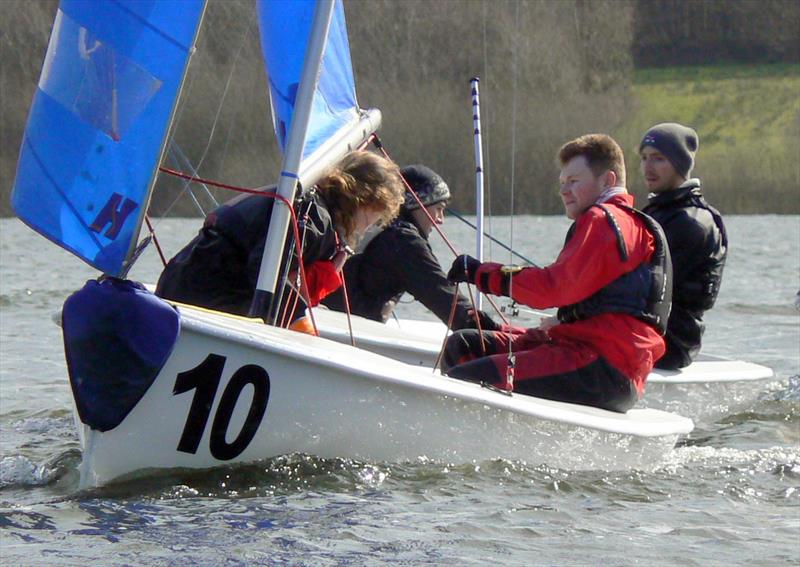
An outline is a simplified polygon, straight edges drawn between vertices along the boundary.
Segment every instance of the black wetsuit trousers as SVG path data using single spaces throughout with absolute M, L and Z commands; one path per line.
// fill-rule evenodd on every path
M 554 341 L 541 331 L 533 330 L 518 334 L 468 329 L 455 332 L 447 341 L 442 366 L 443 372 L 452 377 L 468 381 L 488 384 L 508 391 L 509 345 L 513 356 L 513 391 L 546 399 L 591 406 L 623 413 L 636 403 L 638 396 L 634 383 L 612 366 L 597 353 L 580 344 Z

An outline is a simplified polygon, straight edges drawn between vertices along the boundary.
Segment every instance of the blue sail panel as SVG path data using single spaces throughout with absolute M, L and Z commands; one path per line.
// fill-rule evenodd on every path
M 273 125 L 280 148 L 284 150 L 290 127 L 312 21 L 317 0 L 258 0 L 258 13 L 262 50 L 269 83 Z M 316 89 L 303 153 L 304 157 L 309 155 L 337 131 L 358 118 L 358 108 L 343 6 L 340 0 L 336 0 L 333 16 L 324 53 L 320 76 Z
M 56 15 L 45 60 L 24 133 L 11 200 L 14 211 L 27 225 L 105 273 L 118 276 L 136 242 L 175 102 L 202 15 L 205 0 L 62 0 Z

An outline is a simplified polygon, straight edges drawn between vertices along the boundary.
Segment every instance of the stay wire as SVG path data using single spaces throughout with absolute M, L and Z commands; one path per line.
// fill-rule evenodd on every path
M 458 297 L 458 283 L 456 286 L 456 291 L 453 295 L 447 326 L 447 331 L 442 342 L 438 355 L 432 369 L 433 373 L 438 368 L 440 368 L 440 364 L 443 358 L 447 342 L 449 329 L 450 330 L 453 324 Z
M 491 241 L 512 254 L 521 260 L 522 260 L 534 267 L 537 267 L 537 264 L 523 255 L 515 251 L 505 243 L 492 236 L 490 232 L 484 232 L 484 235 Z M 447 206 L 446 211 L 453 216 L 474 230 L 479 229 L 476 225 L 472 223 L 459 213 Z
M 456 258 L 459 255 L 454 246 L 446 236 L 443 231 L 434 220 L 416 193 L 401 174 L 401 179 L 406 189 L 413 197 L 421 209 L 429 219 L 433 228 L 434 228 Z M 388 153 L 383 145 L 377 136 L 373 135 L 372 141 L 375 146 L 383 155 L 387 160 L 394 161 Z M 490 297 L 486 296 L 489 302 L 503 321 L 505 323 L 509 323 L 500 309 Z M 475 312 L 476 324 L 480 327 L 479 319 L 475 302 L 470 291 L 472 307 Z
M 303 298 L 309 306 L 311 303 L 303 260 L 302 250 L 300 246 L 300 242 L 298 222 L 297 216 L 292 203 L 284 197 L 276 193 L 268 192 L 258 189 L 245 188 L 214 181 L 207 179 L 194 176 L 162 166 L 160 166 L 158 171 L 180 178 L 207 184 L 218 188 L 230 190 L 242 193 L 258 195 L 267 198 L 273 198 L 283 203 L 288 209 L 291 215 L 292 221 L 290 225 L 292 228 L 294 239 L 295 252 L 298 258 L 298 268 L 300 273 L 301 283 L 301 288 L 300 293 L 304 294 Z M 314 332 L 318 335 L 319 334 L 312 308 L 309 312 Z
M 168 264 L 164 255 L 161 247 L 148 214 L 145 214 L 144 218 L 150 234 L 159 256 L 161 260 L 164 267 Z
M 492 200 L 491 167 L 490 124 L 490 111 L 491 107 L 488 103 L 490 99 L 489 94 L 491 90 L 491 83 L 489 79 L 488 52 L 487 29 L 488 0 L 484 0 L 483 7 L 482 35 L 483 43 L 483 74 L 487 88 L 483 92 L 483 97 L 487 102 L 485 112 L 486 120 L 482 127 L 485 134 L 486 143 L 485 146 L 485 158 L 486 164 L 485 171 L 486 205 L 488 216 L 488 233 L 493 235 Z M 489 262 L 493 259 L 493 249 L 492 244 L 496 241 L 489 235 L 490 240 L 489 249 Z
M 300 295 L 294 284 L 295 282 L 289 281 L 289 286 L 292 292 L 291 298 L 287 299 L 283 309 L 280 326 L 287 327 L 294 319 Z M 300 221 L 302 224 L 302 237 L 300 247 L 301 251 L 305 246 L 305 238 L 307 230 L 308 213 L 312 204 L 309 202 L 305 208 Z M 301 260 L 298 257 L 298 264 Z M 289 280 L 288 273 L 286 279 Z M 291 303 L 291 309 L 288 307 Z M 287 261 L 287 264 L 291 263 Z
M 192 167 L 189 159 L 185 158 L 190 169 L 194 171 L 196 180 L 201 178 L 197 175 L 210 149 L 211 144 L 233 77 L 247 39 L 250 35 L 254 24 L 258 19 L 254 17 L 255 5 L 253 3 L 248 20 L 248 25 L 243 34 L 221 96 L 218 105 L 206 145 L 196 167 Z M 175 206 L 184 193 L 188 191 L 203 215 L 205 213 L 196 198 L 191 192 L 191 180 L 184 185 L 167 208 L 162 218 Z M 183 103 L 173 124 L 173 135 L 169 140 L 170 148 L 174 143 L 174 135 L 181 120 L 186 105 Z M 192 74 L 187 92 L 183 99 L 188 100 L 195 81 L 195 75 Z
M 515 7 L 515 20 L 513 59 L 512 110 L 512 118 L 511 122 L 512 132 L 510 190 L 510 246 L 513 251 L 514 245 L 515 174 L 517 139 L 518 75 L 519 77 L 518 57 L 520 38 L 521 19 L 520 10 L 520 1 L 516 0 Z M 515 367 L 515 355 L 513 351 L 513 342 L 509 335 L 506 382 L 507 386 L 510 391 L 514 390 Z M 513 306 L 513 275 L 509 274 L 508 294 Z M 509 264 L 513 264 L 513 255 L 509 254 Z M 514 316 L 513 308 L 510 317 Z
M 343 294 L 345 307 L 345 311 L 347 316 L 348 329 L 350 337 L 351 346 L 355 347 L 356 345 L 353 332 L 351 306 L 350 308 L 349 296 L 345 277 L 343 272 L 341 278 L 342 282 Z

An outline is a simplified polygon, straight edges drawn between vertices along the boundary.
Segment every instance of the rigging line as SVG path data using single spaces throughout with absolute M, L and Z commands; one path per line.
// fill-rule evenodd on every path
M 179 169 L 188 168 L 192 175 L 196 177 L 199 173 L 192 167 L 191 163 L 174 141 L 170 145 L 170 157 Z M 191 187 L 193 182 L 189 180 L 184 180 L 183 186 L 177 197 L 179 197 L 187 192 L 201 215 L 205 216 L 206 212 Z M 161 215 L 164 219 L 177 202 L 179 198 L 175 198 L 166 211 Z M 215 204 L 216 202 L 205 184 L 200 183 Z
M 167 207 L 161 215 L 161 219 L 166 218 L 168 215 L 184 194 L 190 188 L 192 181 L 185 181 L 182 186 L 181 190 L 175 195 Z M 176 167 L 182 167 L 180 161 L 172 154 L 172 150 L 174 143 L 174 138 L 169 142 L 170 156 Z M 204 214 L 202 208 L 191 193 L 192 198 L 202 214 Z M 193 176 L 197 175 L 197 171 L 192 171 Z M 156 224 L 157 227 L 160 222 L 160 220 Z
M 222 176 L 223 167 L 226 159 L 230 142 L 233 136 L 231 134 L 233 128 L 235 124 L 234 118 L 238 112 L 239 108 L 237 108 L 234 116 L 229 120 L 228 127 L 225 139 L 225 144 L 223 148 L 222 155 L 219 161 L 219 165 L 218 176 Z M 251 13 L 251 23 L 246 32 L 246 37 L 250 38 L 257 18 L 252 17 L 252 10 Z M 255 3 L 253 3 L 253 10 L 255 10 Z M 263 88 L 263 83 L 261 83 L 261 87 Z M 239 56 L 237 53 L 237 61 Z
M 229 73 L 224 90 L 220 99 L 208 141 L 196 168 L 190 166 L 196 177 L 209 150 L 211 143 L 221 112 L 235 69 L 240 57 L 247 38 L 249 37 L 253 24 L 257 20 L 253 16 L 255 9 L 255 3 L 250 11 L 249 19 L 249 23 L 244 33 Z M 190 186 L 192 182 L 187 182 L 182 189 L 175 197 L 168 207 L 162 218 L 172 209 L 187 190 L 191 193 Z M 170 146 L 174 141 L 174 135 L 177 130 L 177 126 L 180 122 L 186 104 L 183 104 L 180 111 L 173 124 L 174 131 L 170 142 Z M 190 83 L 183 100 L 188 100 L 195 80 L 194 73 L 191 78 Z M 193 194 L 192 198 L 200 209 L 202 214 L 205 214 Z M 187 157 L 186 162 L 190 163 Z
M 516 252 L 507 245 L 498 239 L 494 237 L 488 232 L 484 232 L 484 236 L 490 239 L 490 241 L 498 245 L 504 249 L 511 252 L 515 256 L 520 259 L 537 268 L 537 264 L 521 254 Z M 467 219 L 456 211 L 448 207 L 447 206 L 446 212 L 452 215 L 474 230 L 477 230 L 477 226 L 472 223 Z
M 234 73 L 247 39 L 251 34 L 251 29 L 257 19 L 253 17 L 255 9 L 255 3 L 253 3 L 250 13 L 248 26 L 244 33 L 229 73 L 218 107 L 207 143 L 206 147 L 203 152 L 196 168 L 199 172 L 208 153 L 224 103 L 226 97 L 233 78 Z
M 346 283 L 346 278 L 342 272 L 341 277 L 343 292 L 344 303 L 347 316 L 348 329 L 349 333 L 351 346 L 356 347 L 353 330 L 352 323 L 352 316 L 350 304 L 348 291 Z
M 304 265 L 302 260 L 303 256 L 299 243 L 300 241 L 299 236 L 298 219 L 292 203 L 289 200 L 275 192 L 269 192 L 258 189 L 247 188 L 221 183 L 191 175 L 162 166 L 159 166 L 158 170 L 173 176 L 203 183 L 219 188 L 276 199 L 286 205 L 291 215 L 291 221 L 290 225 L 292 229 L 294 237 L 295 252 L 299 260 L 298 265 L 301 282 L 301 293 L 306 293 L 303 297 L 307 304 L 311 304 Z M 309 312 L 314 332 L 317 336 L 319 332 L 317 326 L 312 308 Z
M 432 368 L 433 373 L 439 366 L 444 354 L 450 330 L 452 329 L 459 294 L 458 289 L 458 284 L 456 284 L 453 295 L 453 298 L 451 304 L 450 312 L 446 326 L 446 331 L 442 343 L 442 345 Z
M 515 22 L 512 70 L 513 79 L 512 90 L 512 125 L 510 203 L 510 245 L 513 250 L 514 243 L 514 215 L 515 193 L 515 169 L 517 121 L 518 87 L 518 77 L 519 73 L 518 62 L 519 41 L 521 24 L 520 15 L 520 1 L 517 0 L 515 6 Z M 513 352 L 513 342 L 509 336 L 508 349 L 506 383 L 509 390 L 513 391 L 514 387 L 515 361 L 515 356 Z M 513 299 L 513 276 L 509 276 L 509 297 Z M 509 263 L 513 265 L 513 255 L 509 254 Z M 515 314 L 512 308 L 511 317 Z
M 453 245 L 445 235 L 443 231 L 434 220 L 416 193 L 411 187 L 402 175 L 399 175 L 406 188 L 414 198 L 420 206 L 420 210 L 424 211 L 434 228 L 454 255 L 458 258 L 458 253 Z M 394 162 L 376 135 L 372 135 L 372 143 L 380 150 L 386 159 Z M 495 303 L 487 296 L 491 304 L 505 323 L 508 323 L 508 321 Z M 477 322 L 478 317 L 476 304 L 470 290 L 471 305 L 476 310 L 475 317 Z M 468 290 L 471 289 L 467 285 Z
M 169 156 L 174 166 L 178 169 L 182 170 L 186 167 L 188 160 L 180 159 L 183 157 L 175 140 L 173 139 L 169 145 Z M 179 195 L 181 195 L 188 190 L 191 190 L 192 181 L 188 180 L 182 180 L 183 182 Z M 199 204 L 197 199 L 192 195 L 193 199 L 201 214 L 205 216 L 205 212 Z M 197 175 L 198 172 L 189 164 L 189 170 L 192 175 Z M 171 204 L 170 209 L 178 201 L 176 200 Z
M 191 180 L 184 180 L 182 188 L 173 199 L 161 215 L 160 219 L 166 218 L 177 203 L 178 201 L 189 188 L 192 182 Z M 205 216 L 205 212 L 193 193 L 189 191 L 190 197 L 201 214 L 201 215 Z M 181 163 L 172 153 L 173 142 L 170 142 L 170 156 L 176 167 L 181 167 Z M 192 175 L 196 177 L 198 172 L 192 170 Z M 161 220 L 160 220 L 155 224 L 156 228 L 160 224 Z
M 488 232 L 493 235 L 492 202 L 491 178 L 490 123 L 489 105 L 485 103 L 486 108 L 485 113 L 486 119 L 483 128 L 485 135 L 486 142 L 485 147 L 485 157 L 486 165 L 484 178 L 486 189 L 486 207 L 488 215 Z M 488 86 L 490 85 L 488 70 L 488 43 L 487 38 L 488 0 L 484 0 L 483 7 L 483 20 L 482 24 L 483 38 L 483 74 L 487 88 L 484 90 L 483 97 L 485 101 L 489 98 L 487 95 L 489 90 Z M 493 250 L 491 237 L 490 236 L 489 255 L 489 262 L 493 257 Z
M 199 173 L 192 165 L 190 161 L 178 144 L 173 141 L 169 148 L 177 155 L 179 164 L 182 162 L 181 168 L 185 167 L 189 169 L 193 175 L 197 176 Z M 200 183 L 205 192 L 206 195 L 213 204 L 215 208 L 219 205 L 219 203 L 211 192 L 207 185 Z M 186 184 L 191 186 L 191 182 L 187 181 Z
M 520 25 L 519 18 L 519 0 L 517 0 L 515 6 L 515 25 L 514 44 L 512 66 L 512 107 L 511 134 L 512 138 L 511 145 L 510 198 L 510 245 L 513 250 L 514 243 L 514 219 L 515 185 L 516 140 L 517 130 L 518 76 L 518 51 L 519 29 Z M 509 282 L 509 292 L 513 283 L 513 277 Z M 513 263 L 513 256 L 510 255 L 510 263 Z
M 290 301 L 286 301 L 281 326 L 286 327 L 294 321 L 300 294 L 296 293 L 294 296 L 294 300 L 290 310 L 288 309 Z M 302 237 L 300 247 L 301 251 L 305 249 L 305 237 L 307 233 L 309 218 L 309 212 L 312 205 L 310 200 L 305 205 L 305 209 L 301 217 L 299 217 L 302 224 Z M 287 266 L 291 264 L 291 260 L 287 261 Z M 298 262 L 302 262 L 302 258 L 298 258 Z M 307 309 L 311 309 L 311 306 L 307 305 Z M 279 301 L 278 305 L 280 305 L 280 299 Z
M 166 267 L 167 262 L 159 242 L 157 238 L 152 224 L 149 215 L 145 214 L 144 218 L 147 226 L 152 238 L 159 256 L 161 260 L 163 265 Z
M 419 206 L 421 211 L 423 211 L 430 221 L 432 226 L 443 240 L 455 257 L 459 255 L 454 246 L 446 236 L 443 231 L 434 220 L 416 193 L 404 177 L 401 174 L 400 177 L 406 189 L 413 197 Z M 373 135 L 373 142 L 386 159 L 396 163 L 390 156 L 383 145 L 377 137 Z

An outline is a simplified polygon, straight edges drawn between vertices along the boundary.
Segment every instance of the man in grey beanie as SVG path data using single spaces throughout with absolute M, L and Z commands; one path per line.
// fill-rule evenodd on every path
M 654 126 L 645 133 L 639 146 L 642 173 L 649 192 L 648 204 L 643 210 L 662 225 L 669 244 L 673 267 L 673 302 L 666 335 L 666 353 L 654 366 L 664 369 L 678 369 L 689 365 L 699 353 L 704 328 L 703 313 L 714 305 L 719 290 L 728 247 L 727 235 L 720 213 L 706 202 L 703 196 L 699 179 L 690 177 L 699 143 L 695 129 L 676 123 L 662 123 Z

